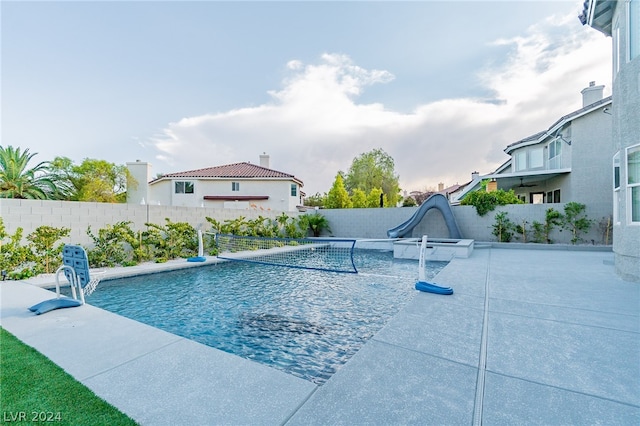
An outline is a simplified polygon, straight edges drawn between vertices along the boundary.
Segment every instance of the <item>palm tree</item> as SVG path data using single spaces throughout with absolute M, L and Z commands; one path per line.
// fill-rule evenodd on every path
M 307 223 L 312 232 L 314 237 L 320 237 L 322 231 L 326 230 L 329 232 L 331 232 L 328 219 L 325 216 L 317 213 L 310 215 L 304 215 L 300 218 L 306 220 Z
M 36 154 L 30 154 L 28 148 L 21 152 L 20 148 L 14 148 L 11 146 L 4 147 L 0 146 L 0 198 L 35 199 L 47 200 L 46 199 L 56 198 L 59 193 L 59 189 L 56 184 L 56 179 L 49 174 L 48 162 L 44 162 L 38 163 L 34 168 L 27 168 L 28 164 Z

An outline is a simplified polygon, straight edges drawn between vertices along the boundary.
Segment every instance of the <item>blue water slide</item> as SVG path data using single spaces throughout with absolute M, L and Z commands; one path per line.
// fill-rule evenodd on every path
M 411 234 L 412 230 L 420 223 L 426 213 L 433 208 L 438 209 L 442 215 L 449 231 L 449 237 L 455 239 L 461 239 L 462 237 L 448 200 L 443 194 L 434 194 L 425 201 L 408 220 L 395 227 L 388 230 L 387 234 L 389 238 L 400 238 Z

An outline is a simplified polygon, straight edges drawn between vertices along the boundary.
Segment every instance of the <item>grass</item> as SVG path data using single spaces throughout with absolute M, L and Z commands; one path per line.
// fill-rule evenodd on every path
M 1 423 L 36 424 L 42 423 L 68 425 L 136 425 L 135 421 L 99 397 L 35 349 L 23 343 L 9 332 L 0 327 L 0 391 Z

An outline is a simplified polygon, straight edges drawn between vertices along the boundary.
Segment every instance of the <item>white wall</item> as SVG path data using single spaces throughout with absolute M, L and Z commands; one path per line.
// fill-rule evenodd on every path
M 262 211 L 258 209 L 237 210 L 206 208 L 180 207 L 115 203 L 98 203 L 4 199 L 0 198 L 0 214 L 7 233 L 13 235 L 19 227 L 23 228 L 23 237 L 26 244 L 26 236 L 42 224 L 58 228 L 65 227 L 71 229 L 70 236 L 61 241 L 65 243 L 80 244 L 90 247 L 94 244 L 86 232 L 89 226 L 95 235 L 101 228 L 121 222 L 132 222 L 131 228 L 135 230 L 146 230 L 145 222 L 162 225 L 166 223 L 165 218 L 169 218 L 172 222 L 186 222 L 198 229 L 209 230 L 210 226 L 205 217 L 211 217 L 221 222 L 241 216 L 252 220 L 259 216 L 273 218 L 281 214 L 281 211 Z M 291 216 L 295 216 L 299 213 L 286 212 Z
M 268 200 L 252 200 L 248 201 L 250 208 L 270 211 L 274 210 L 293 212 L 297 211 L 296 207 L 299 203 L 299 196 L 290 196 L 292 181 L 288 180 L 226 179 L 213 179 L 205 180 L 178 178 L 172 180 L 162 180 L 149 185 L 149 205 L 170 205 L 188 207 L 201 207 L 204 203 L 204 207 L 217 208 L 224 208 L 225 200 L 204 200 L 204 196 L 210 195 L 231 197 L 236 196 L 268 196 Z M 194 194 L 175 194 L 174 185 L 175 181 L 190 181 L 194 183 Z M 232 182 L 240 182 L 240 191 L 232 191 Z M 301 190 L 298 186 L 297 193 Z

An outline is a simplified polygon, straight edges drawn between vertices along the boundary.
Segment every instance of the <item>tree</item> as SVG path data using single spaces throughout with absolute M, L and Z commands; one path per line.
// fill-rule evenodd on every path
M 370 193 L 373 189 L 380 188 L 385 195 L 385 206 L 391 207 L 395 207 L 400 198 L 399 176 L 395 174 L 393 158 L 380 148 L 362 154 L 354 159 L 346 176 L 345 182 L 345 186 L 348 192 L 352 194 L 355 189 L 360 189 L 366 193 Z
M 403 199 L 403 202 L 402 207 L 413 207 L 417 206 L 417 204 L 416 200 L 412 197 L 408 196 Z
M 127 179 L 132 184 L 137 184 L 125 166 L 115 164 L 106 161 L 86 158 L 80 165 L 74 165 L 71 159 L 64 157 L 56 157 L 52 163 L 52 171 L 57 174 L 59 179 L 66 179 L 71 189 L 68 195 L 68 199 L 75 201 L 114 202 L 126 202 Z
M 314 214 L 301 216 L 304 218 L 303 223 L 307 225 L 311 230 L 314 237 L 319 237 L 324 230 L 331 232 L 328 220 L 325 216 L 316 213 Z
M 305 206 L 309 206 L 316 207 L 314 206 L 323 207 L 326 202 L 327 194 L 320 194 L 318 191 L 316 194 L 311 196 L 305 197 L 304 204 Z
M 367 202 L 367 196 L 364 191 L 358 188 L 357 188 L 353 190 L 351 198 L 353 208 L 364 208 L 368 207 Z
M 348 193 L 345 187 L 343 178 L 341 173 L 338 173 L 332 186 L 328 194 L 326 201 L 326 207 L 332 209 L 349 208 L 353 207 Z
M 376 208 L 380 207 L 380 196 L 384 194 L 381 188 L 374 188 L 368 193 L 367 198 L 367 207 L 372 208 Z
M 495 216 L 495 222 L 492 226 L 492 234 L 498 238 L 498 242 L 510 242 L 512 238 L 514 231 L 516 227 L 514 223 L 508 218 L 508 212 L 498 212 Z
M 61 189 L 65 186 L 59 184 L 54 176 L 50 174 L 49 162 L 41 162 L 29 169 L 28 164 L 37 153 L 31 154 L 27 148 L 22 153 L 20 148 L 14 148 L 11 146 L 4 147 L 0 146 L 0 198 L 33 199 L 38 199 L 43 200 L 60 198 Z
M 593 221 L 587 218 L 584 212 L 586 207 L 585 204 L 571 201 L 564 206 L 564 210 L 565 214 L 562 218 L 562 227 L 570 231 L 572 236 L 571 243 L 575 244 L 581 240 L 580 234 L 589 230 L 593 222 Z
M 436 191 L 432 189 L 428 189 L 423 192 L 421 192 L 415 195 L 415 200 L 417 204 L 417 205 L 421 205 L 429 198 L 436 193 Z
M 70 228 L 57 228 L 46 225 L 42 225 L 35 229 L 32 233 L 27 236 L 27 240 L 31 243 L 32 247 L 33 257 L 38 265 L 37 272 L 51 273 L 55 271 L 59 265 L 58 261 L 63 250 L 64 243 L 58 241 L 63 237 L 67 237 L 71 231 Z

